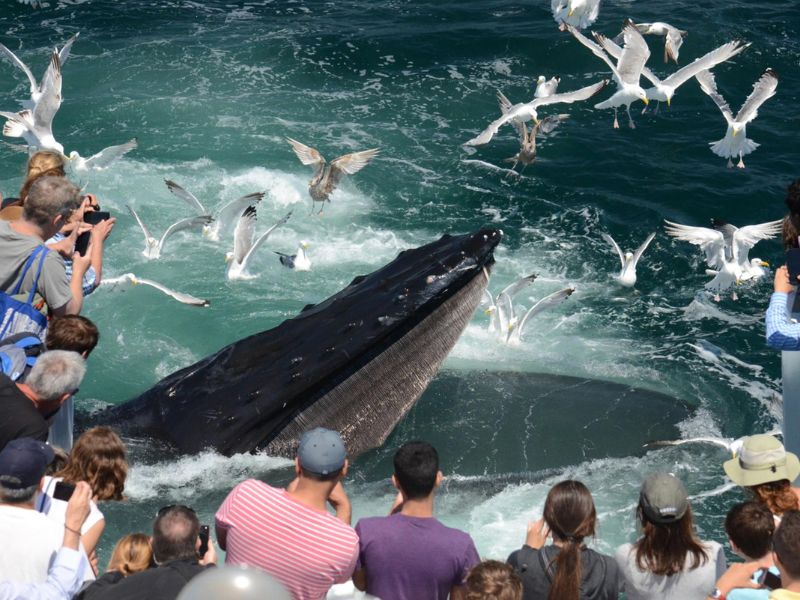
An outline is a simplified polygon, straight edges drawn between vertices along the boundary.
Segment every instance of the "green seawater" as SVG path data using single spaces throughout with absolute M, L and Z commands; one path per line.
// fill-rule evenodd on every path
M 781 77 L 776 96 L 763 106 L 747 134 L 762 146 L 745 159 L 747 169 L 730 169 L 707 146 L 725 134 L 724 118 L 693 81 L 656 115 L 632 106 L 638 129 L 611 130 L 613 115 L 584 103 L 557 108 L 572 118 L 540 145 L 540 159 L 517 179 L 497 170 L 517 149 L 510 127 L 477 151 L 460 146 L 499 114 L 494 91 L 501 88 L 514 102 L 530 99 L 537 75 L 562 75 L 562 90 L 576 89 L 607 76 L 605 66 L 568 35 L 557 30 L 546 1 L 324 1 L 48 0 L 39 11 L 5 0 L 0 8 L 0 39 L 42 76 L 48 49 L 81 32 L 64 70 L 63 104 L 53 124 L 56 139 L 85 156 L 137 136 L 140 147 L 107 171 L 74 176 L 119 218 L 106 251 L 106 276 L 133 272 L 211 301 L 207 310 L 180 305 L 140 286 L 123 293 L 100 289 L 86 300 L 85 313 L 99 324 L 102 335 L 77 405 L 85 411 L 131 399 L 162 377 L 242 337 L 274 326 L 394 258 L 403 249 L 491 224 L 505 231 L 490 285 L 493 291 L 532 271 L 540 277 L 518 300 L 523 306 L 570 283 L 578 290 L 566 304 L 540 316 L 521 347 L 504 347 L 487 333 L 487 317 L 479 310 L 445 364 L 449 373 L 502 370 L 607 379 L 657 391 L 696 408 L 677 423 L 681 434 L 737 436 L 773 429 L 780 414 L 780 357 L 763 343 L 763 316 L 772 286 L 768 278 L 716 303 L 700 292 L 707 279 L 700 251 L 663 234 L 663 219 L 705 226 L 713 216 L 740 225 L 782 218 L 784 189 L 797 174 L 798 82 L 800 7 L 792 0 L 710 2 L 605 0 L 594 28 L 613 37 L 624 18 L 667 21 L 690 32 L 680 54 L 682 65 L 735 37 L 753 42 L 746 52 L 715 70 L 720 89 L 736 112 L 765 68 L 773 67 Z M 430 404 L 417 406 L 383 448 L 356 460 L 348 483 L 355 517 L 385 513 L 392 499 L 388 458 L 402 440 L 463 431 L 473 443 L 465 458 L 440 445 L 444 471 L 451 476 L 437 509 L 444 522 L 470 531 L 485 557 L 503 558 L 524 540 L 526 522 L 539 514 L 549 485 L 568 476 L 584 480 L 594 493 L 602 523 L 596 545 L 605 552 L 636 535 L 632 515 L 641 479 L 655 469 L 680 474 L 690 490 L 701 536 L 723 541 L 721 518 L 742 493 L 728 486 L 720 466 L 727 453 L 708 447 L 658 449 L 619 455 L 624 432 L 610 425 L 584 441 L 586 458 L 559 449 L 583 439 L 585 416 L 571 411 L 542 411 L 565 439 L 550 439 L 534 454 L 521 454 L 487 417 L 486 404 L 496 402 L 499 414 L 538 420 L 525 395 L 473 395 L 466 385 L 440 388 L 467 407 L 461 412 L 442 410 L 439 423 Z M 263 456 L 160 456 L 141 441 L 134 445 L 126 502 L 105 505 L 108 527 L 100 548 L 103 564 L 120 534 L 148 529 L 157 507 L 177 502 L 194 505 L 206 523 L 231 487 L 250 475 L 282 486 L 292 477 L 287 461 Z M 262 230 L 294 208 L 289 224 L 275 232 L 254 266 L 258 279 L 228 283 L 223 259 L 231 240 L 217 245 L 195 234 L 172 238 L 159 262 L 142 257 L 143 239 L 124 205 L 131 204 L 157 233 L 190 211 L 164 188 L 164 178 L 177 181 L 212 207 L 254 190 L 267 192 L 258 212 Z M 315 147 L 327 158 L 379 146 L 381 157 L 341 186 L 322 217 L 309 217 L 308 170 L 299 163 L 284 139 L 288 135 Z M 640 265 L 636 290 L 620 289 L 612 279 L 619 260 L 599 236 L 604 231 L 632 250 L 652 231 L 659 232 Z M 15 110 L 29 88 L 22 72 L 0 61 L 0 109 Z M 4 146 L 0 148 L 0 192 L 15 196 L 24 170 L 24 156 Z M 310 242 L 311 272 L 298 274 L 282 268 L 271 250 L 293 252 L 301 238 Z M 782 253 L 778 240 L 759 243 L 752 255 L 780 265 Z M 675 67 L 662 64 L 662 41 L 651 37 L 651 67 L 663 76 Z M 663 407 L 653 407 L 652 420 L 663 418 Z

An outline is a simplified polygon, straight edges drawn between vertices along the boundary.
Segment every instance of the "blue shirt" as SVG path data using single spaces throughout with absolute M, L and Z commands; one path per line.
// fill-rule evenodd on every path
M 788 316 L 788 294 L 780 292 L 774 292 L 771 297 L 769 306 L 766 313 L 766 341 L 770 347 L 781 350 L 800 350 L 800 323 L 792 323 Z
M 57 553 L 55 559 L 48 572 L 48 577 L 45 583 L 23 583 L 8 581 L 0 581 L 0 600 L 70 600 L 79 590 L 83 583 L 82 554 L 75 550 L 62 547 Z

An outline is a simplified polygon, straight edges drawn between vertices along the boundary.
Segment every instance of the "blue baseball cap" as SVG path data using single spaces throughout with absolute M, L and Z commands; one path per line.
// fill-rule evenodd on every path
M 337 432 L 325 428 L 319 427 L 305 433 L 301 437 L 297 455 L 302 468 L 310 472 L 322 475 L 327 475 L 341 469 L 346 459 L 346 448 L 340 436 Z
M 38 484 L 45 473 L 47 466 L 53 461 L 55 454 L 51 447 L 44 443 L 31 438 L 21 438 L 10 441 L 0 452 L 0 483 L 4 488 L 16 490 L 28 488 Z

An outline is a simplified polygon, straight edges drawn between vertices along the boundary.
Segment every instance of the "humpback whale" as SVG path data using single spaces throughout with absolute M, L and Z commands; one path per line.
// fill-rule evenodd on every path
M 170 375 L 139 396 L 100 414 L 101 421 L 115 425 L 127 435 L 155 437 L 170 442 L 179 452 L 192 453 L 211 448 L 225 455 L 262 450 L 273 456 L 294 456 L 301 433 L 319 425 L 340 431 L 351 458 L 381 445 L 422 394 L 465 328 L 479 304 L 494 260 L 493 251 L 503 236 L 500 230 L 486 229 L 473 234 L 456 236 L 446 235 L 434 243 L 401 252 L 394 261 L 368 275 L 356 277 L 347 287 L 319 304 L 305 307 L 298 315 L 269 330 L 237 341 L 196 363 Z

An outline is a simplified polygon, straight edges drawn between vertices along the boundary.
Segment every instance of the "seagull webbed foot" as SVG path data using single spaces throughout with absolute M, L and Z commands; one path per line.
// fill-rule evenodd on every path
M 731 168 L 733 167 L 733 163 L 731 159 L 729 157 L 727 164 L 727 168 Z
M 736 166 L 741 169 L 745 169 L 745 165 L 743 161 L 743 158 L 740 154 L 740 158 L 739 161 Z

